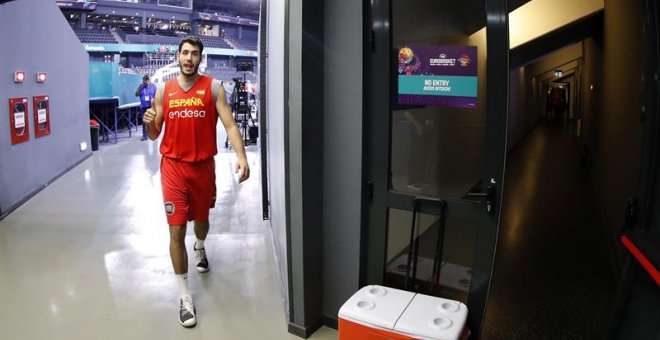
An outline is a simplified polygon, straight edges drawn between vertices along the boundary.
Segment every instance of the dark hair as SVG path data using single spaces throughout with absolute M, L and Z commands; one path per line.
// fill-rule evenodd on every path
M 178 51 L 181 52 L 182 47 L 184 43 L 188 43 L 199 48 L 200 55 L 202 52 L 204 47 L 202 42 L 201 39 L 195 36 L 188 36 L 186 37 L 185 37 L 179 42 Z
M 145 74 L 142 78 L 143 81 L 146 81 L 150 79 L 149 75 Z

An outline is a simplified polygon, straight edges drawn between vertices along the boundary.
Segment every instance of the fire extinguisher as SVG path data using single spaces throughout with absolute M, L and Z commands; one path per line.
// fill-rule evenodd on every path
M 19 102 L 14 104 L 13 113 L 14 122 L 13 123 L 14 135 L 19 137 L 25 135 L 27 130 L 26 119 L 26 106 L 24 102 Z
M 38 128 L 39 130 L 43 130 L 47 128 L 48 127 L 47 114 L 47 102 L 44 100 L 42 100 L 37 102 L 37 114 L 38 118 L 37 120 Z

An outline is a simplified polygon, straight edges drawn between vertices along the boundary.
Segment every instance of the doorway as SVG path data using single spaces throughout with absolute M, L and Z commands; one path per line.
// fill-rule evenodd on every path
M 508 36 L 507 5 L 505 0 L 474 0 L 452 3 L 424 0 L 407 1 L 375 1 L 369 8 L 371 43 L 365 52 L 365 79 L 368 85 L 365 94 L 367 136 L 366 167 L 369 195 L 365 250 L 362 259 L 361 284 L 381 284 L 451 298 L 465 303 L 471 311 L 467 323 L 474 334 L 480 329 L 487 298 L 498 226 L 505 151 L 505 135 L 508 89 Z
M 558 163 L 540 159 L 535 164 L 547 164 L 532 179 L 537 181 L 545 178 L 541 171 L 555 171 L 565 178 L 571 175 L 576 186 L 553 192 L 556 203 L 568 203 L 560 196 L 569 195 L 573 201 L 570 207 L 583 207 L 596 213 L 554 211 L 552 216 L 573 215 L 581 230 L 573 231 L 572 239 L 555 238 L 550 242 L 541 236 L 519 234 L 521 244 L 527 236 L 541 238 L 534 245 L 541 248 L 571 243 L 574 250 L 584 249 L 575 240 L 585 237 L 591 242 L 600 237 L 593 276 L 608 281 L 602 287 L 591 283 L 592 290 L 582 292 L 586 295 L 600 288 L 610 295 L 615 272 L 608 264 L 624 257 L 618 247 L 614 256 L 607 248 L 615 248 L 627 201 L 634 196 L 643 196 L 644 167 L 641 135 L 647 127 L 637 120 L 640 101 L 654 101 L 644 97 L 644 83 L 638 80 L 653 78 L 652 69 L 630 64 L 632 70 L 619 67 L 633 55 L 641 60 L 658 46 L 633 41 L 629 37 L 648 38 L 635 23 L 643 21 L 643 2 L 608 1 L 609 17 L 593 13 L 582 20 L 570 21 L 570 31 L 552 32 L 535 41 L 535 49 L 523 44 L 513 59 L 520 66 L 526 52 L 534 60 L 554 50 L 582 40 L 580 48 L 594 62 L 583 64 L 575 59 L 562 68 L 552 87 L 565 86 L 561 119 L 537 133 L 532 129 L 546 113 L 549 77 L 538 73 L 521 75 L 532 84 L 510 98 L 509 57 L 506 1 L 467 1 L 448 9 L 434 2 L 419 0 L 402 4 L 396 1 L 373 1 L 369 7 L 368 44 L 365 48 L 365 141 L 365 168 L 368 197 L 360 284 L 382 284 L 439 295 L 465 302 L 470 310 L 469 326 L 473 334 L 481 335 L 498 239 L 508 237 L 505 230 L 498 229 L 505 157 L 506 124 L 507 114 L 528 96 L 533 97 L 537 115 L 526 121 L 510 145 L 526 137 L 531 138 L 530 154 L 537 155 L 552 137 L 565 148 L 557 155 L 575 160 L 569 168 L 558 167 Z M 405 76 L 414 75 L 414 54 L 420 47 L 477 46 L 477 100 L 474 108 L 452 106 L 451 100 L 417 102 L 405 96 L 419 95 Z M 439 275 L 445 267 L 462 274 L 453 285 Z M 533 191 L 540 197 L 560 187 L 541 183 L 546 191 Z M 503 274 L 505 285 L 511 275 L 534 275 L 524 272 Z M 484 44 L 473 38 L 484 27 Z M 572 284 L 567 280 L 554 289 L 566 289 Z M 573 252 L 573 262 L 595 258 L 577 256 Z M 601 22 L 601 30 L 593 32 L 593 23 Z M 558 269 L 559 276 L 576 272 Z M 578 186 L 585 186 L 584 191 L 572 192 Z M 596 192 L 595 197 L 584 194 L 590 190 Z M 550 268 L 558 264 L 544 260 Z M 580 177 L 592 176 L 592 183 Z M 502 216 L 512 222 L 516 216 Z M 529 323 L 520 326 L 536 330 Z M 623 90 L 615 84 L 627 84 Z M 465 8 L 483 9 L 469 12 Z
M 627 2 L 609 1 L 604 15 L 596 14 L 510 52 L 524 65 L 513 68 L 509 116 L 510 150 L 506 162 L 505 193 L 492 281 L 482 336 L 488 339 L 532 338 L 537 339 L 594 338 L 613 337 L 611 316 L 622 259 L 617 237 L 626 221 L 627 202 L 644 190 L 644 147 L 650 116 L 640 115 L 639 105 L 645 106 L 645 80 L 654 74 L 646 67 L 652 59 L 645 60 L 645 55 L 658 47 L 648 43 L 641 26 L 633 23 L 644 18 L 644 4 L 640 1 Z M 623 63 L 628 58 L 637 59 L 640 63 Z M 547 54 L 539 55 L 532 52 L 545 50 Z M 614 84 L 627 84 L 624 88 Z

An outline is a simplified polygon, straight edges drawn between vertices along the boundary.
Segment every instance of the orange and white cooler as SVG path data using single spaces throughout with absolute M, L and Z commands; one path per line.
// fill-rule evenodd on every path
M 451 340 L 457 340 L 465 338 L 464 330 L 467 317 L 467 307 L 462 303 L 456 301 L 375 285 L 371 285 L 362 288 L 346 301 L 339 311 L 339 340 L 365 340 L 398 339 Z

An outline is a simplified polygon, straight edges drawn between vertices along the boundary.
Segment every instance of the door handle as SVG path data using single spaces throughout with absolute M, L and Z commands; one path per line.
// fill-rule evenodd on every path
M 630 198 L 627 203 L 625 215 L 624 225 L 622 233 L 626 233 L 628 231 L 632 230 L 637 224 L 638 217 L 639 213 L 639 200 L 636 198 Z
M 495 202 L 496 196 L 496 189 L 494 185 L 489 185 L 486 190 L 486 192 L 469 192 L 464 195 L 464 198 L 475 198 L 482 202 L 486 204 L 486 210 L 488 213 L 492 213 Z

